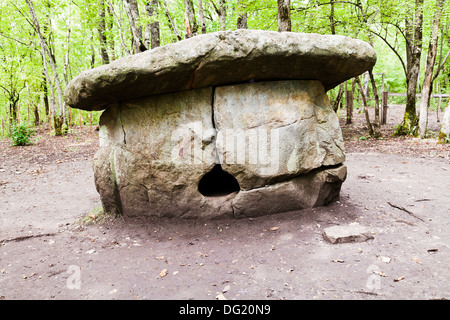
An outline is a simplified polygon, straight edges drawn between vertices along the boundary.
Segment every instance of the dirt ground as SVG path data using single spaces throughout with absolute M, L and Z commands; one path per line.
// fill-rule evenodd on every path
M 361 114 L 356 114 L 354 125 L 341 125 L 346 140 L 348 177 L 342 188 L 341 200 L 329 206 L 256 218 L 207 220 L 145 219 L 121 219 L 97 221 L 100 202 L 94 185 L 91 159 L 98 146 L 98 132 L 92 127 L 74 128 L 73 132 L 63 137 L 52 137 L 46 129 L 39 131 L 34 145 L 23 147 L 10 147 L 7 140 L 0 141 L 0 300 L 21 299 L 250 299 L 450 299 L 450 145 L 436 144 L 436 139 L 393 138 L 393 124 L 398 124 L 403 109 L 390 108 L 388 125 L 383 127 L 383 140 L 364 139 L 367 135 Z M 325 241 L 322 235 L 324 228 L 336 225 L 346 225 L 353 222 L 369 228 L 374 239 L 366 242 L 331 244 Z M 440 127 L 434 116 L 430 116 L 430 127 L 436 131 Z

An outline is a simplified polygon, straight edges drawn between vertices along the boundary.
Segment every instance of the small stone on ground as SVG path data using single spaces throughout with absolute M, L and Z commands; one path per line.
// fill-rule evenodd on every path
M 339 226 L 335 226 L 329 227 L 324 229 L 323 234 L 324 239 L 329 242 L 333 244 L 340 243 L 363 242 L 374 238 L 369 233 L 368 229 L 366 227 L 362 226 L 357 223 L 351 223 L 348 225 Z

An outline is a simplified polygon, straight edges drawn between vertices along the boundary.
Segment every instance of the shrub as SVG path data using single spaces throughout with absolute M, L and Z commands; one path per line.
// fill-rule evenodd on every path
M 22 123 L 23 124 L 17 124 L 15 123 L 11 125 L 11 134 L 12 146 L 24 146 L 32 143 L 31 137 L 35 134 L 35 131 L 31 128 L 29 128 L 26 124 Z

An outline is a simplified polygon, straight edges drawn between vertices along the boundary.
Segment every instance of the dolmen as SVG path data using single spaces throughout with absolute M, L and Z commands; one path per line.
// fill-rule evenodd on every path
M 291 211 L 326 205 L 338 199 L 341 187 L 347 174 L 343 139 L 337 116 L 333 110 L 326 92 L 348 79 L 359 75 L 373 67 L 376 61 L 376 53 L 370 45 L 362 41 L 341 36 L 248 30 L 242 29 L 235 31 L 225 31 L 202 35 L 119 59 L 109 64 L 85 71 L 72 80 L 65 90 L 65 102 L 73 108 L 95 111 L 104 110 L 100 119 L 100 147 L 93 159 L 95 183 L 105 211 L 126 216 L 149 216 L 190 218 L 249 217 Z

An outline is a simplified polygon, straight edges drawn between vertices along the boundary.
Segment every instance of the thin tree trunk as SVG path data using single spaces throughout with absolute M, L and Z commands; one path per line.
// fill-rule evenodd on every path
M 375 119 L 373 125 L 373 137 L 378 138 L 382 136 L 381 134 L 380 115 L 380 102 L 377 88 L 375 80 L 374 81 L 373 70 L 371 69 L 370 68 L 369 73 L 370 81 L 371 83 L 375 101 Z
M 419 131 L 419 135 L 422 140 L 425 136 L 427 128 L 428 116 L 428 110 L 432 85 L 433 71 L 437 53 L 437 47 L 440 21 L 443 7 L 445 0 L 437 0 L 436 9 L 433 22 L 432 29 L 431 38 L 430 40 L 425 69 L 425 74 L 423 83 L 422 90 L 420 105 Z
M 43 98 L 45 113 L 48 118 L 50 110 L 49 107 L 48 90 L 47 79 L 45 70 L 42 70 L 42 76 L 41 87 L 43 94 Z
M 335 27 L 334 10 L 335 9 L 334 5 L 334 1 L 332 0 L 330 2 L 330 14 L 329 18 L 330 24 L 330 30 L 332 35 L 334 35 L 336 34 Z
M 113 36 L 109 36 L 111 37 L 107 37 L 107 40 L 109 48 L 109 55 L 108 55 L 110 62 L 115 60 L 116 59 L 115 50 L 115 41 Z M 109 7 L 107 4 L 106 9 L 108 19 L 104 22 L 108 22 L 106 24 L 106 28 L 109 33 L 112 34 L 114 26 L 114 22 L 112 18 L 114 18 L 114 17 Z
M 133 45 L 135 53 L 139 53 L 144 51 L 147 49 L 144 44 L 142 40 L 142 28 L 137 25 L 140 19 L 139 16 L 138 5 L 136 0 L 125 0 L 124 4 L 127 14 L 131 31 L 131 33 L 133 40 Z
M 441 130 L 439 134 L 439 141 L 442 143 L 450 143 L 450 99 L 448 99 L 447 104 L 442 123 L 441 128 Z
M 170 28 L 171 28 L 174 34 L 178 41 L 179 41 L 182 39 L 178 32 L 176 25 L 170 14 L 170 13 L 168 9 L 167 4 L 165 0 L 162 0 L 164 6 L 165 12 L 170 24 Z
M 226 0 L 220 0 L 220 17 L 219 15 L 220 23 L 220 29 L 221 31 L 225 31 L 226 29 L 226 13 L 227 15 L 226 8 Z
M 123 32 L 120 20 L 117 16 L 116 14 L 113 6 L 109 0 L 106 0 L 107 4 L 117 23 L 119 31 L 119 35 L 121 42 L 121 44 L 126 53 L 129 55 L 131 54 L 130 50 L 128 48 L 125 43 L 123 36 Z
M 64 104 L 62 94 L 62 90 L 56 66 L 49 50 L 46 44 L 43 36 L 41 32 L 39 22 L 35 11 L 34 6 L 31 0 L 25 0 L 28 6 L 32 17 L 32 21 L 39 38 L 40 45 L 44 62 L 46 61 L 46 54 L 48 54 L 49 58 L 50 65 L 52 70 L 55 82 L 57 92 L 58 96 L 58 104 L 59 112 L 57 116 L 55 109 L 53 113 L 55 129 L 55 135 L 62 135 L 61 127 L 63 122 L 64 113 Z M 44 67 L 46 71 L 47 81 L 50 85 L 51 84 L 45 62 Z
M 247 16 L 247 12 L 243 11 L 245 10 L 244 7 L 243 0 L 239 0 L 238 3 L 238 12 L 237 25 L 237 29 L 247 29 L 247 22 L 248 18 Z
M 278 31 L 281 32 L 287 31 L 291 31 L 291 27 L 290 6 L 290 0 L 277 0 L 278 4 Z
M 341 83 L 339 86 L 339 90 L 335 100 L 333 104 L 333 109 L 336 113 L 338 111 L 340 103 L 341 103 L 343 95 L 344 95 L 344 83 Z
M 202 34 L 206 34 L 206 27 L 204 17 L 203 7 L 203 3 L 202 0 L 198 0 L 199 16 L 200 23 L 201 27 L 201 32 Z
M 197 35 L 198 27 L 195 16 L 195 13 L 193 4 L 192 0 L 184 0 L 185 14 L 185 29 L 186 33 L 185 34 L 185 38 L 189 38 Z
M 152 0 L 146 3 L 146 9 L 147 13 L 151 20 L 150 24 L 146 25 L 145 30 L 146 35 L 145 38 L 145 43 L 146 47 L 152 49 L 160 46 L 160 34 L 159 21 L 157 20 L 157 16 L 159 1 L 157 0 Z
M 100 51 L 102 60 L 102 64 L 108 64 L 110 61 L 109 56 L 107 50 L 107 43 L 106 30 L 105 15 L 106 17 L 104 0 L 99 0 L 98 19 L 97 29 L 99 37 L 100 45 Z
M 406 48 L 407 64 L 406 68 L 407 92 L 407 98 L 404 116 L 402 122 L 398 127 L 395 133 L 398 135 L 403 135 L 414 134 L 417 128 L 416 105 L 416 93 L 419 73 L 420 71 L 420 61 L 422 50 L 422 40 L 423 34 L 422 30 L 423 18 L 423 4 L 424 0 L 415 0 L 414 18 L 404 20 L 406 25 L 405 35 L 407 42 Z
M 347 90 L 346 95 L 346 105 L 347 111 L 346 124 L 352 124 L 353 108 L 353 93 L 351 90 Z
M 372 136 L 373 136 L 374 133 L 372 123 L 371 125 L 369 114 L 368 112 L 366 98 L 363 88 L 359 79 L 359 77 L 355 77 L 355 80 L 358 85 L 361 95 L 363 106 L 363 111 L 365 115 L 366 120 L 369 131 L 369 135 Z

